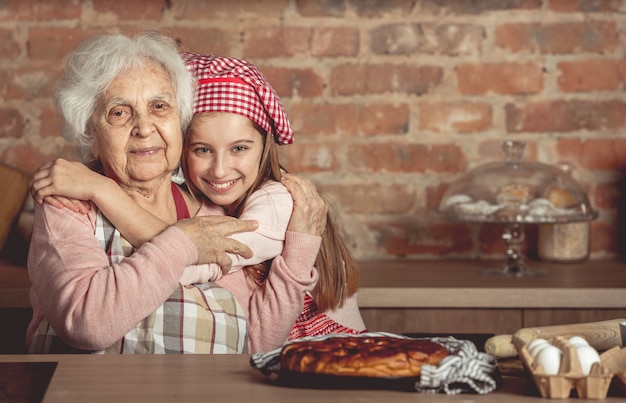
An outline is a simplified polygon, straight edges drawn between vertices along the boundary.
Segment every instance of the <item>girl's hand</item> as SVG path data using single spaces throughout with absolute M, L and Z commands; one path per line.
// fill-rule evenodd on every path
M 92 199 L 102 180 L 106 180 L 106 178 L 91 170 L 83 164 L 79 162 L 68 161 L 62 158 L 58 158 L 41 166 L 33 175 L 30 182 L 30 188 L 33 199 L 39 204 L 48 203 L 58 208 L 67 208 L 71 210 L 85 215 L 89 209 L 89 205 L 88 200 Z

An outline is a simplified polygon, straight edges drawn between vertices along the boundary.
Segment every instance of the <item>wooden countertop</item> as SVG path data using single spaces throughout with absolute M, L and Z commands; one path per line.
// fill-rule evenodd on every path
M 502 387 L 487 395 L 464 394 L 455 395 L 435 394 L 421 394 L 403 391 L 383 390 L 297 388 L 277 385 L 249 365 L 249 355 L 15 355 L 0 355 L 0 363 L 29 362 L 47 362 L 58 363 L 44 397 L 44 403 L 64 402 L 149 402 L 153 403 L 178 401 L 253 402 L 308 402 L 317 403 L 326 401 L 337 402 L 407 402 L 520 403 L 555 402 L 525 393 L 526 382 L 524 378 L 504 377 Z M 580 403 L 580 398 L 559 399 L 559 402 Z M 605 401 L 623 401 L 624 397 L 608 396 Z M 10 378 L 4 375 L 3 380 Z
M 363 308 L 582 308 L 590 309 L 626 308 L 626 263 L 612 260 L 592 260 L 575 264 L 552 264 L 541 262 L 528 262 L 529 266 L 545 270 L 546 275 L 529 277 L 512 277 L 492 276 L 481 274 L 482 269 L 498 267 L 503 263 L 498 260 L 380 260 L 359 262 L 361 270 L 361 287 L 359 293 L 359 305 Z M 28 293 L 30 284 L 25 268 L 0 260 L 0 308 L 12 308 L 29 307 Z
M 573 264 L 552 264 L 541 262 L 528 262 L 529 267 L 545 270 L 545 275 L 526 277 L 511 277 L 486 275 L 480 272 L 485 269 L 498 268 L 504 262 L 496 260 L 408 260 L 384 260 L 360 262 L 361 276 L 361 285 L 359 293 L 359 305 L 364 308 L 382 308 L 387 307 L 406 308 L 445 307 L 458 308 L 626 308 L 626 263 L 610 260 L 594 260 Z

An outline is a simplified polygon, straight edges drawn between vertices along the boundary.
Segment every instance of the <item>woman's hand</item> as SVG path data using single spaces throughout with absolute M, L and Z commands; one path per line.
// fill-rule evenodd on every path
M 325 231 L 328 210 L 328 206 L 317 191 L 314 184 L 307 179 L 293 174 L 283 173 L 281 181 L 286 187 L 290 193 L 294 201 L 293 212 L 287 230 L 295 232 L 307 233 L 320 236 Z
M 244 244 L 229 237 L 235 233 L 253 231 L 257 229 L 258 225 L 257 221 L 247 220 L 240 220 L 233 217 L 225 216 L 202 216 L 178 221 L 174 226 L 178 227 L 186 233 L 195 245 L 199 256 L 197 263 L 215 263 L 219 265 L 224 273 L 228 272 L 232 265 L 232 260 L 226 253 L 232 253 L 237 254 L 245 258 L 251 258 L 253 254 L 252 250 Z
M 81 162 L 74 162 L 59 158 L 40 166 L 33 175 L 30 182 L 30 190 L 34 200 L 39 204 L 48 203 L 58 208 L 66 208 L 85 215 L 89 208 L 87 201 L 92 199 L 97 191 L 102 189 L 102 181 L 109 179 L 91 170 Z

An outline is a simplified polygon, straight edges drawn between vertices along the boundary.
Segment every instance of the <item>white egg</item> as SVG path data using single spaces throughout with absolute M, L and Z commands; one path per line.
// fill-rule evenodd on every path
M 554 375 L 558 374 L 561 364 L 562 353 L 560 349 L 554 346 L 550 345 L 540 350 L 537 354 L 535 360 L 535 364 L 543 366 L 546 375 Z
M 589 344 L 587 341 L 587 340 L 580 336 L 574 336 L 570 338 L 569 337 L 568 341 L 571 345 L 577 347 L 583 345 L 584 345 L 588 346 Z
M 596 362 L 600 363 L 600 358 L 598 352 L 592 347 L 588 345 L 584 346 L 580 346 L 576 347 L 576 349 L 580 363 L 583 375 L 589 375 L 592 364 Z
M 527 344 L 527 350 L 532 357 L 536 357 L 537 353 L 543 348 L 551 345 L 546 339 L 538 338 L 531 341 Z

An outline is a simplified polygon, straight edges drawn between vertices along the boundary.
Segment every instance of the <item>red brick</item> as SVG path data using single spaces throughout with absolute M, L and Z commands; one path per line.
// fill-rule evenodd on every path
M 356 134 L 359 129 L 359 124 L 360 108 L 356 105 L 335 105 L 300 103 L 292 106 L 289 110 L 290 121 L 297 137 L 298 132 L 313 135 Z
M 559 88 L 565 92 L 609 91 L 616 90 L 623 82 L 622 76 L 620 76 L 619 66 L 615 61 L 609 60 L 582 60 L 574 61 L 560 62 L 557 66 L 561 72 L 561 76 L 558 79 Z
M 399 16 L 403 17 L 410 14 L 415 5 L 415 0 L 398 0 L 372 1 L 365 2 L 358 0 L 348 0 L 351 6 L 359 17 L 366 18 L 377 18 L 393 16 Z
M 12 79 L 12 73 L 10 70 L 6 69 L 0 69 L 0 98 L 2 98 L 6 99 L 10 98 L 7 94 L 7 88 L 9 85 Z
M 374 29 L 369 34 L 369 38 L 371 53 L 376 54 L 409 55 L 414 54 L 421 50 L 425 42 L 425 36 L 421 28 L 420 24 L 396 24 L 384 25 Z
M 214 20 L 225 20 L 234 24 L 243 19 L 262 20 L 274 20 L 277 24 L 279 19 L 285 12 L 289 4 L 289 0 L 275 0 L 261 1 L 239 0 L 217 1 L 193 0 L 166 0 L 166 4 L 170 4 L 170 8 L 169 12 L 175 20 L 190 20 L 205 21 L 209 24 Z
M 388 64 L 378 65 L 355 65 L 348 64 L 335 67 L 331 74 L 331 91 L 337 95 L 352 95 L 379 94 L 389 92 L 395 92 L 407 94 L 421 95 L 428 92 L 432 88 L 437 86 L 441 83 L 443 76 L 443 71 L 441 67 L 433 66 L 393 65 Z
M 420 120 L 419 125 L 420 130 L 432 130 L 438 132 L 459 132 L 464 133 L 482 131 L 490 129 L 492 125 L 493 114 L 490 104 L 482 103 L 463 102 L 459 101 L 454 103 L 443 102 L 429 103 L 424 102 L 419 105 Z
M 47 1 L 33 0 L 5 0 L 0 7 L 0 21 L 43 21 L 78 19 L 81 16 L 82 0 L 51 0 Z
M 426 206 L 429 210 L 433 211 L 437 211 L 442 200 L 443 196 L 448 188 L 448 184 L 439 184 L 431 186 L 425 186 Z
M 503 142 L 507 139 L 503 138 L 497 140 L 487 140 L 480 143 L 478 147 L 479 160 L 485 160 L 489 162 L 496 161 L 505 161 L 505 153 L 503 149 Z M 537 161 L 538 153 L 538 146 L 536 142 L 532 141 L 525 141 L 525 145 L 524 152 L 522 156 L 522 161 Z
M 408 55 L 417 54 L 463 55 L 480 54 L 485 35 L 484 28 L 480 26 L 469 24 L 410 24 L 401 23 L 384 25 L 374 29 L 369 33 L 371 53 L 376 54 Z
M 281 98 L 299 97 L 306 98 L 311 98 L 321 96 L 324 89 L 324 83 L 322 77 L 319 76 L 313 68 L 303 68 L 299 69 L 293 68 L 286 68 L 256 65 L 259 69 L 266 77 Z
M 10 138 L 8 137 L 17 138 L 24 136 L 25 124 L 25 120 L 24 118 L 18 109 L 11 107 L 0 107 L 0 138 Z
M 495 42 L 497 46 L 512 52 L 539 52 L 543 54 L 566 54 L 586 52 L 597 53 L 611 52 L 616 48 L 617 34 L 616 23 L 609 21 L 601 22 L 576 22 L 545 24 L 533 23 L 516 23 L 504 24 L 496 28 L 495 35 Z
M 192 28 L 171 27 L 161 30 L 166 34 L 176 39 L 180 45 L 182 50 L 191 51 L 203 54 L 213 54 L 223 56 L 233 56 L 233 49 L 237 46 L 238 37 L 234 35 L 230 32 L 219 29 L 209 28 L 204 29 L 196 27 Z
M 467 15 L 473 18 L 481 14 L 496 11 L 534 10 L 542 8 L 542 0 L 518 0 L 496 1 L 452 1 L 430 0 L 419 1 L 416 11 L 420 16 L 429 15 L 434 15 L 438 17 L 445 15 Z
M 586 140 L 574 139 L 560 139 L 557 144 L 556 149 L 559 156 L 559 160 L 568 161 L 576 161 L 577 164 L 584 168 L 596 171 L 611 171 L 620 172 L 626 169 L 626 139 L 620 138 L 614 139 L 590 139 Z
M 346 5 L 345 1 L 321 1 L 299 0 L 295 1 L 296 10 L 299 14 L 305 17 L 343 17 L 346 11 Z
M 618 73 L 621 81 L 623 86 L 624 85 L 626 84 L 626 61 L 622 60 L 617 62 Z
M 15 59 L 19 56 L 21 52 L 21 48 L 19 42 L 15 39 L 14 35 L 15 31 L 11 29 L 0 29 L 0 60 L 8 60 Z
M 8 96 L 14 99 L 32 100 L 35 99 L 52 99 L 55 87 L 62 74 L 63 66 L 59 63 L 50 62 L 39 63 L 34 62 L 22 67 L 15 68 L 12 72 L 12 78 L 6 89 Z
M 331 172 L 337 170 L 339 163 L 337 157 L 337 146 L 329 143 L 320 144 L 316 143 L 300 143 L 296 135 L 296 143 L 279 148 L 279 153 L 281 162 L 289 171 L 300 173 L 323 172 Z
M 61 137 L 61 130 L 63 126 L 64 122 L 61 116 L 60 116 L 55 108 L 42 108 L 41 119 L 41 124 L 40 133 L 41 137 Z
M 359 132 L 368 135 L 395 134 L 403 134 L 408 133 L 410 114 L 409 108 L 406 104 L 398 105 L 380 104 L 364 105 L 360 110 L 360 115 L 358 119 L 359 127 Z
M 383 143 L 379 144 L 353 144 L 348 155 L 349 170 L 357 172 L 397 173 L 424 172 L 452 173 L 465 171 L 467 164 L 465 156 L 459 147 L 453 144 L 435 144 L 431 145 L 399 143 Z
M 469 95 L 483 95 L 491 92 L 499 94 L 509 94 L 514 95 L 533 94 L 541 92 L 543 88 L 543 74 L 541 65 L 534 62 L 503 62 L 485 64 L 469 63 L 458 66 L 457 71 L 457 79 L 459 90 L 462 94 Z
M 284 57 L 290 57 L 298 55 L 307 55 L 310 51 L 310 45 L 313 32 L 311 28 L 287 27 L 279 27 L 268 26 L 264 27 L 247 29 L 244 33 L 243 49 L 244 58 L 261 58 Z
M 623 185 L 612 183 L 599 183 L 590 190 L 588 196 L 592 207 L 596 209 L 613 210 L 617 210 L 623 202 L 622 198 L 625 195 Z
M 357 29 L 348 27 L 327 27 L 314 29 L 313 34 L 311 48 L 311 55 L 321 57 L 357 56 L 359 49 L 359 33 Z
M 168 2 L 164 0 L 137 1 L 121 0 L 92 0 L 94 11 L 99 14 L 105 14 L 110 13 L 120 20 L 157 20 L 161 18 Z
M 50 60 L 60 63 L 71 50 L 79 43 L 95 34 L 103 32 L 102 30 L 91 29 L 53 28 L 48 29 L 44 28 L 39 29 L 35 28 L 29 30 L 28 45 L 28 53 L 30 58 L 36 60 Z
M 626 123 L 626 104 L 621 101 L 598 101 L 576 100 L 569 101 L 557 100 L 530 103 L 522 106 L 511 104 L 506 105 L 505 109 L 506 117 L 506 128 L 508 133 L 525 132 L 562 132 L 582 130 L 591 130 L 595 131 L 623 129 Z
M 0 159 L 10 165 L 18 167 L 28 173 L 32 173 L 43 164 L 58 157 L 62 157 L 69 160 L 77 160 L 73 147 L 67 143 L 64 142 L 62 146 L 58 147 L 53 144 L 44 144 L 40 141 L 36 146 L 24 143 L 17 143 L 7 149 L 0 155 Z
M 342 184 L 335 185 L 322 185 L 318 186 L 318 190 L 323 194 L 327 193 L 332 196 L 342 213 L 371 214 L 396 214 L 409 212 L 414 205 L 416 200 L 415 191 L 409 186 L 397 184 Z
M 592 253 L 609 253 L 617 251 L 623 254 L 624 247 L 623 243 L 624 239 L 623 229 L 617 227 L 617 223 L 593 222 L 591 223 L 590 242 L 590 249 Z
M 359 135 L 402 134 L 408 132 L 409 110 L 406 105 L 397 106 L 385 104 L 365 105 L 352 104 L 348 105 L 338 104 L 316 104 L 301 103 L 292 106 L 289 110 L 290 121 L 296 133 L 304 133 L 314 135 Z
M 455 223 L 431 224 L 422 222 L 419 214 L 406 217 L 401 217 L 389 219 L 383 224 L 370 224 L 371 231 L 377 233 L 376 237 L 387 255 L 405 256 L 416 255 L 425 255 L 438 256 L 471 252 L 474 244 L 471 231 L 467 225 Z
M 548 4 L 551 11 L 560 12 L 582 12 L 586 13 L 601 12 L 620 12 L 620 5 L 622 5 L 621 1 L 605 0 L 597 0 L 593 1 L 583 0 L 550 0 Z
M 486 35 L 484 27 L 472 24 L 435 24 L 432 29 L 432 38 L 430 34 L 427 43 L 434 39 L 435 43 L 424 50 L 429 53 L 452 56 L 465 55 L 477 55 L 481 53 Z M 425 25 L 424 28 L 428 29 L 430 25 Z

